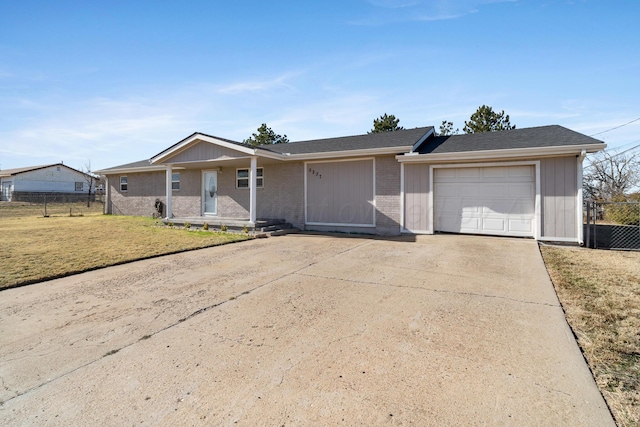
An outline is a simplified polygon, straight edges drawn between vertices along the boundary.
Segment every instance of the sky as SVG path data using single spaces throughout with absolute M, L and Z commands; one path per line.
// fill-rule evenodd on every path
M 640 2 L 636 0 L 428 0 L 163 1 L 0 0 L 0 170 L 62 162 L 76 168 L 102 169 L 149 158 L 196 131 L 242 142 L 263 123 L 293 141 L 360 134 L 370 131 L 374 119 L 386 113 L 395 115 L 403 128 L 438 126 L 445 119 L 461 130 L 473 112 L 482 104 L 507 113 L 518 128 L 558 124 L 604 141 L 615 153 L 640 144 L 640 119 L 640 95 Z

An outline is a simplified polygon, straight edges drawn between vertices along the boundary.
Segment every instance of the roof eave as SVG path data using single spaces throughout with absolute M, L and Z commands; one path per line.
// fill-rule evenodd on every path
M 335 158 L 356 157 L 395 154 L 402 152 L 407 152 L 412 148 L 411 144 L 406 146 L 387 147 L 377 148 L 373 148 L 353 150 L 346 150 L 325 152 L 293 154 L 283 153 L 285 157 L 283 160 L 291 161 L 314 160 L 330 159 Z
M 600 151 L 607 147 L 605 143 L 589 144 L 551 147 L 535 147 L 511 149 L 506 149 L 442 153 L 424 153 L 426 154 L 410 153 L 396 156 L 397 160 L 402 163 L 438 161 L 437 162 L 449 161 L 499 159 L 527 158 L 536 157 L 547 157 L 567 155 L 579 155 L 583 150 L 587 153 L 592 153 Z
M 115 168 L 95 171 L 94 173 L 100 175 L 108 175 L 128 173 L 139 173 L 159 171 L 166 171 L 166 165 L 153 165 L 151 166 L 132 167 L 126 168 Z

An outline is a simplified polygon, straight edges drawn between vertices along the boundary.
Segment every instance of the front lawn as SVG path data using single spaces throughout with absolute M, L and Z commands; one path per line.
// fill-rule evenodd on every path
M 601 391 L 620 426 L 640 426 L 640 253 L 546 246 L 542 245 L 541 251 L 557 293 L 566 313 L 567 319 L 575 334 Z
M 155 220 L 148 218 L 91 214 L 84 216 L 63 216 L 47 217 L 32 215 L 15 215 L 15 210 L 9 215 L 4 215 L 0 206 L 0 289 L 36 282 L 102 267 L 154 256 L 207 247 L 248 239 L 247 234 L 222 233 L 174 229 L 157 224 Z

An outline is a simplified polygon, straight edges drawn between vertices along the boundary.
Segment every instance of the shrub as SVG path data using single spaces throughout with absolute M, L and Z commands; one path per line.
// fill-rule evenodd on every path
M 191 228 L 191 223 L 189 222 L 185 222 L 184 224 L 184 228 L 189 229 Z
M 223 232 L 227 232 L 228 227 L 226 226 L 228 225 L 223 224 L 220 226 L 220 230 Z
M 209 229 L 209 224 L 205 222 L 203 225 L 203 230 L 208 231 Z
M 243 233 L 248 234 L 249 231 L 247 225 L 244 225 L 243 229 L 242 230 Z
M 605 205 L 605 214 L 604 216 L 606 221 L 616 224 L 625 225 L 640 225 L 640 204 L 633 204 L 617 203 L 615 204 Z
M 170 221 L 168 223 L 167 221 L 167 226 L 170 227 L 174 227 L 174 223 Z

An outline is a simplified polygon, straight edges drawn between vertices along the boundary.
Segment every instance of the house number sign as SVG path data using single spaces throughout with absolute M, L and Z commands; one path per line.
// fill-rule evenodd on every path
M 318 176 L 320 180 L 322 178 L 322 174 L 317 171 L 316 171 L 310 167 L 308 170 L 309 173 L 313 175 Z

